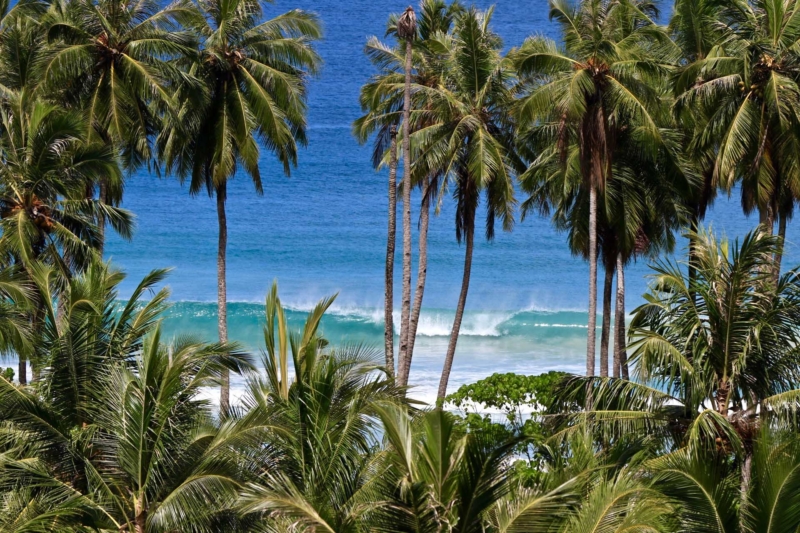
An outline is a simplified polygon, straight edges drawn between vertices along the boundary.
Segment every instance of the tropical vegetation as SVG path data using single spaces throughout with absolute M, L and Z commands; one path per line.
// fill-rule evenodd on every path
M 455 1 L 427 0 L 389 18 L 386 35 L 393 44 L 370 38 L 364 51 L 378 72 L 363 84 L 354 136 L 373 145 L 373 167 L 388 167 L 384 347 L 333 344 L 320 326 L 335 297 L 321 300 L 298 330 L 290 325 L 275 282 L 265 298 L 260 357 L 227 338 L 227 185 L 242 174 L 262 193 L 261 158 L 274 156 L 288 176 L 307 140 L 306 96 L 322 63 L 314 44 L 323 35 L 317 14 L 294 9 L 269 19 L 260 0 L 178 0 L 170 4 L 113 0 L 0 1 L 0 355 L 20 366 L 0 369 L 0 531 L 5 532 L 539 532 L 800 532 L 800 269 L 782 266 L 786 231 L 800 193 L 800 0 L 677 0 L 669 7 L 647 0 L 549 0 L 559 38 L 532 37 L 508 50 L 493 27 L 493 12 Z M 483 213 L 486 239 L 534 214 L 550 217 L 571 251 L 589 261 L 586 376 L 555 372 L 532 376 L 500 372 L 452 391 L 449 382 L 469 293 L 476 226 Z M 217 200 L 218 343 L 161 334 L 169 299 L 164 269 L 146 275 L 127 299 L 119 297 L 125 274 L 103 258 L 107 226 L 126 240 L 134 237 L 134 214 L 121 207 L 126 181 L 143 169 L 187 183 L 190 194 L 205 192 Z M 454 201 L 456 240 L 465 245 L 461 283 L 435 406 L 409 398 L 414 347 L 425 292 L 429 222 L 449 197 Z M 702 222 L 717 193 L 741 193 L 743 212 L 759 212 L 758 227 L 733 242 Z M 640 258 L 653 264 L 649 289 L 626 324 L 625 269 Z M 402 203 L 402 281 L 399 330 L 393 324 L 398 196 Z M 420 190 L 416 286 L 412 283 L 412 195 Z M 600 327 L 597 323 L 597 267 L 604 269 Z M 244 383 L 239 397 L 231 399 L 231 373 Z M 686 257 L 671 255 L 680 241 L 686 242 Z

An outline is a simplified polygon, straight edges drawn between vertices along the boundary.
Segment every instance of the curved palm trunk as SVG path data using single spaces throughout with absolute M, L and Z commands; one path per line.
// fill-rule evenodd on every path
M 403 187 L 403 281 L 401 307 L 401 321 L 399 359 L 399 367 L 404 368 L 408 352 L 411 300 L 411 220 L 410 137 L 409 139 L 411 65 L 412 61 L 412 39 L 410 35 L 406 40 L 405 69 L 405 81 L 403 115 L 403 152 L 404 164 Z
M 430 215 L 430 199 L 428 193 L 429 179 L 425 178 L 423 189 L 423 198 L 420 215 L 419 232 L 419 251 L 417 283 L 414 295 L 414 302 L 411 312 L 408 341 L 407 355 L 403 362 L 400 379 L 400 386 L 407 386 L 412 361 L 418 324 L 423 300 L 427 271 L 427 238 Z
M 586 370 L 587 376 L 595 376 L 596 343 L 596 318 L 597 290 L 597 193 L 594 182 L 590 186 L 589 234 L 589 304 Z
M 394 375 L 394 347 L 393 304 L 394 300 L 393 291 L 394 263 L 396 236 L 396 183 L 397 161 L 396 127 L 392 125 L 391 134 L 389 180 L 389 191 L 388 195 L 389 201 L 387 248 L 385 271 L 385 329 L 384 333 L 385 349 L 385 362 L 387 371 L 390 375 Z
M 218 286 L 218 331 L 220 343 L 228 343 L 227 320 L 227 308 L 226 269 L 227 226 L 225 209 L 226 193 L 227 186 L 224 182 L 216 191 L 217 208 L 219 231 L 217 262 Z M 222 373 L 220 399 L 220 414 L 226 413 L 230 406 L 230 377 L 229 372 L 226 368 Z
M 466 247 L 462 285 L 447 351 L 437 396 L 437 402 L 440 406 L 446 395 L 447 387 L 452 366 L 457 342 L 459 334 L 468 292 L 470 278 L 473 250 L 474 224 L 470 224 L 466 229 Z
M 606 265 L 605 270 L 602 325 L 600 355 L 600 377 L 608 377 L 609 373 L 608 356 L 610 335 L 611 317 L 611 305 L 614 271 L 615 269 Z
M 628 378 L 626 346 L 625 305 L 624 267 L 621 252 L 617 256 L 616 266 L 617 272 L 617 283 L 615 317 L 615 342 L 614 361 L 613 376 Z

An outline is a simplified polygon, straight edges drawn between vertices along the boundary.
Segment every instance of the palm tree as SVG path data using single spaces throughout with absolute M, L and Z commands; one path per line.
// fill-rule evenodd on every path
M 499 219 L 507 231 L 513 226 L 514 193 L 512 179 L 513 171 L 523 168 L 516 156 L 510 132 L 510 105 L 512 97 L 508 84 L 509 72 L 500 52 L 500 38 L 489 29 L 492 11 L 482 12 L 470 8 L 457 16 L 452 38 L 443 37 L 439 42 L 447 50 L 444 70 L 447 76 L 435 87 L 417 87 L 431 104 L 425 111 L 427 124 L 412 134 L 418 153 L 415 163 L 420 176 L 431 177 L 430 191 L 437 191 L 437 202 L 441 202 L 447 189 L 453 188 L 456 202 L 456 240 L 466 242 L 462 284 L 438 392 L 439 401 L 444 399 L 468 292 L 474 242 L 475 218 L 481 195 L 485 193 L 487 206 L 486 233 L 488 240 L 494 237 L 495 220 Z
M 743 486 L 743 473 L 738 465 L 731 466 L 724 454 L 709 453 L 705 450 L 681 450 L 653 460 L 647 465 L 655 480 L 655 487 L 672 501 L 676 508 L 677 523 L 672 526 L 688 533 L 703 532 L 723 533 L 745 531 L 794 531 L 800 527 L 800 516 L 790 511 L 798 506 L 798 466 L 800 462 L 800 443 L 795 432 L 786 432 L 775 429 L 766 429 L 760 432 L 754 444 L 751 482 Z
M 404 404 L 403 392 L 381 368 L 378 355 L 361 346 L 330 347 L 318 331 L 320 320 L 335 298 L 323 299 L 309 314 L 301 331 L 289 331 L 275 284 L 267 298 L 265 335 L 266 347 L 263 364 L 267 374 L 250 376 L 242 401 L 242 414 L 235 422 L 236 434 L 246 436 L 238 448 L 243 460 L 252 464 L 248 466 L 249 479 L 240 502 L 243 520 L 252 520 L 278 529 L 293 524 L 306 528 L 329 531 L 367 531 L 372 515 L 383 506 L 382 495 L 375 489 L 385 471 L 376 461 L 377 435 L 381 432 L 377 417 L 379 404 Z
M 366 47 L 367 56 L 382 71 L 361 88 L 361 107 L 368 113 L 354 122 L 354 133 L 360 142 L 364 142 L 376 131 L 373 156 L 373 163 L 376 168 L 384 164 L 387 142 L 390 149 L 391 132 L 400 122 L 405 101 L 405 55 L 402 50 L 385 45 L 375 38 L 371 38 Z M 411 128 L 415 131 L 427 125 L 425 109 L 431 108 L 427 92 L 418 90 L 416 86 L 431 87 L 438 85 L 443 75 L 443 65 L 446 58 L 438 44 L 440 39 L 448 39 L 455 16 L 464 9 L 458 2 L 448 4 L 441 0 L 423 0 L 420 5 L 418 35 L 413 44 L 412 92 L 411 96 L 413 109 L 410 115 Z M 419 251 L 417 281 L 410 313 L 405 355 L 398 359 L 397 379 L 400 385 L 407 385 L 423 300 L 427 273 L 427 239 L 431 201 L 434 194 L 430 187 L 430 176 L 418 176 L 418 170 L 411 164 L 411 184 L 420 186 L 422 191 L 422 202 L 419 219 Z M 385 303 L 385 330 L 387 366 L 393 366 L 394 361 L 393 352 L 392 303 L 388 297 Z M 393 283 L 393 260 L 387 255 L 387 288 Z M 387 34 L 398 35 L 398 19 L 393 16 L 388 25 Z M 397 161 L 389 153 L 390 180 Z M 390 219 L 390 234 L 389 241 L 393 244 L 393 232 Z M 394 212 L 390 202 L 390 218 Z M 392 270 L 389 270 L 389 260 L 392 264 Z
M 85 137 L 88 141 L 108 144 L 118 153 L 125 169 L 131 172 L 153 161 L 151 141 L 157 131 L 159 114 L 169 109 L 174 103 L 167 86 L 176 81 L 177 73 L 166 61 L 191 53 L 191 34 L 177 29 L 170 21 L 178 7 L 174 5 L 162 10 L 159 3 L 153 0 L 132 3 L 116 0 L 97 2 L 91 0 L 53 1 L 42 22 L 49 44 L 43 54 L 37 73 L 41 94 L 71 108 L 87 112 Z M 124 185 L 119 174 L 110 174 L 99 179 L 99 198 L 104 204 L 119 205 Z M 101 217 L 99 225 L 102 251 L 102 242 L 105 221 Z
M 203 189 L 216 198 L 219 232 L 217 259 L 218 291 L 218 327 L 220 343 L 227 343 L 227 304 L 226 271 L 227 223 L 225 209 L 228 182 L 241 166 L 250 177 L 258 194 L 263 193 L 259 163 L 259 142 L 275 154 L 287 175 L 297 162 L 297 145 L 306 143 L 305 104 L 308 75 L 317 72 L 320 61 L 311 43 L 321 35 L 316 15 L 295 9 L 263 22 L 262 4 L 256 0 L 202 0 L 183 11 L 193 11 L 186 21 L 201 38 L 200 47 L 188 73 L 201 81 L 202 91 L 199 99 L 193 82 L 182 85 L 177 97 L 183 103 L 174 120 L 166 124 L 159 140 L 159 146 L 167 167 L 183 179 L 190 179 L 190 193 L 199 194 Z M 223 376 L 220 404 L 221 412 L 226 413 L 229 407 L 229 385 L 227 376 Z
M 736 451 L 742 462 L 744 479 L 748 479 L 754 440 L 760 428 L 791 423 L 800 397 L 799 355 L 793 347 L 800 334 L 796 318 L 800 309 L 800 280 L 796 271 L 786 272 L 774 286 L 772 272 L 767 268 L 778 245 L 778 239 L 758 229 L 732 245 L 725 240 L 719 241 L 710 233 L 693 234 L 695 278 L 690 285 L 685 273 L 672 262 L 660 262 L 655 267 L 654 285 L 644 304 L 636 310 L 630 333 L 634 370 L 631 381 L 594 378 L 575 378 L 564 388 L 560 405 L 569 410 L 591 399 L 591 408 L 579 413 L 562 411 L 567 424 L 565 434 L 578 430 L 588 420 L 604 429 L 606 437 L 644 432 L 668 449 L 717 447 Z
M 37 336 L 37 349 L 46 363 L 41 381 L 21 389 L 0 378 L 0 401 L 6 450 L 0 474 L 2 496 L 32 496 L 33 505 L 28 508 L 20 531 L 35 531 L 34 524 L 64 521 L 64 530 L 166 531 L 187 527 L 203 527 L 218 511 L 232 506 L 239 486 L 231 480 L 238 467 L 216 451 L 224 450 L 229 434 L 213 425 L 210 405 L 197 397 L 202 388 L 218 384 L 223 367 L 239 371 L 250 366 L 247 357 L 227 346 L 202 344 L 183 338 L 170 347 L 160 344 L 159 322 L 168 292 L 162 288 L 150 301 L 141 301 L 144 293 L 163 280 L 165 271 L 156 271 L 147 276 L 124 305 L 117 300 L 117 287 L 124 275 L 97 261 L 83 274 L 72 279 L 62 297 L 67 298 L 66 316 L 56 317 L 54 301 L 48 295 L 54 272 L 45 266 L 36 270 L 35 281 L 44 294 L 45 321 Z
M 697 101 L 690 105 L 684 105 L 681 97 L 687 83 L 701 84 L 714 75 L 708 71 L 694 72 L 698 76 L 690 82 L 684 76 L 696 61 L 702 61 L 719 51 L 723 42 L 723 33 L 718 22 L 721 3 L 716 0 L 678 0 L 667 28 L 681 53 L 671 80 L 671 85 L 675 101 L 673 107 L 677 125 L 683 135 L 685 161 L 688 172 L 696 175 L 684 192 L 686 208 L 689 216 L 688 226 L 690 231 L 697 232 L 708 210 L 713 203 L 720 185 L 718 177 L 715 173 L 716 151 L 719 141 L 716 135 L 708 135 L 707 127 L 716 110 Z M 689 278 L 694 277 L 690 259 Z M 689 246 L 689 255 L 693 254 L 691 240 Z
M 411 240 L 411 169 L 410 132 L 412 49 L 412 45 L 417 33 L 415 12 L 410 5 L 397 21 L 397 33 L 399 38 L 405 41 L 405 52 L 404 71 L 405 75 L 403 113 L 403 167 L 404 171 L 403 184 L 403 280 L 401 302 L 401 319 L 399 359 L 402 369 L 408 354 L 408 350 L 411 303 Z
M 782 204 L 782 196 L 789 191 L 796 197 L 800 186 L 798 170 L 798 135 L 800 91 L 797 86 L 798 72 L 798 57 L 793 44 L 800 39 L 800 32 L 791 21 L 797 6 L 793 1 L 775 5 L 768 2 L 729 0 L 721 3 L 716 15 L 720 21 L 723 42 L 704 57 L 699 57 L 685 69 L 676 84 L 680 105 L 713 110 L 703 127 L 718 145 L 715 164 L 714 177 L 729 191 L 737 181 L 741 181 L 742 205 L 747 214 L 757 209 L 762 229 L 771 234 Z
M 613 376 L 627 375 L 625 356 L 624 266 L 635 257 L 655 257 L 660 251 L 671 251 L 674 245 L 673 231 L 683 220 L 681 188 L 674 186 L 684 180 L 681 167 L 675 164 L 674 151 L 665 147 L 653 154 L 639 153 L 629 131 L 624 129 L 616 134 L 616 146 L 610 171 L 615 177 L 607 183 L 598 201 L 598 247 L 605 271 L 600 356 L 600 377 L 609 375 L 608 352 L 612 335 L 610 324 L 613 276 L 617 274 L 617 294 L 613 337 L 615 341 Z M 535 130 L 520 138 L 523 153 L 532 155 L 533 163 L 520 177 L 521 187 L 529 196 L 522 204 L 523 219 L 533 211 L 551 217 L 556 230 L 567 232 L 567 241 L 573 254 L 588 258 L 588 223 L 589 199 L 581 174 L 579 149 L 573 146 L 563 155 L 558 147 L 538 144 L 549 141 Z
M 103 177 L 118 178 L 119 170 L 115 156 L 109 148 L 85 141 L 85 123 L 80 115 L 38 101 L 30 102 L 26 96 L 9 93 L 5 108 L 0 109 L 0 159 L 3 163 L 0 172 L 0 261 L 5 266 L 18 265 L 29 278 L 39 262 L 52 265 L 60 275 L 60 285 L 87 266 L 98 253 L 102 243 L 96 221 L 102 217 L 124 238 L 131 238 L 133 223 L 132 215 L 126 211 L 85 197 L 85 190 Z M 27 382 L 26 356 L 24 351 L 19 353 L 19 383 Z M 32 326 L 35 330 L 42 315 L 38 306 L 39 296 L 33 294 Z
M 540 137 L 540 144 L 557 148 L 564 166 L 568 161 L 579 170 L 588 199 L 589 316 L 587 351 L 587 376 L 595 374 L 596 294 L 598 197 L 612 178 L 616 135 L 625 128 L 635 129 L 637 149 L 649 154 L 665 142 L 652 111 L 659 106 L 659 81 L 666 73 L 659 51 L 668 47 L 668 38 L 652 20 L 656 7 L 647 0 L 585 0 L 573 5 L 564 0 L 551 0 L 550 16 L 560 23 L 564 45 L 563 50 L 552 40 L 541 37 L 530 38 L 512 55 L 525 91 L 516 111 L 522 128 Z M 566 155 L 571 147 L 577 148 L 577 153 L 570 159 Z

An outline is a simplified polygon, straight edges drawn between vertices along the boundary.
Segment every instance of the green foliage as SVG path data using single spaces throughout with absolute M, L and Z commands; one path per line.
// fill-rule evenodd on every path
M 0 372 L 0 377 L 1 377 L 7 381 L 12 382 L 14 378 L 15 373 L 13 368 L 9 367 L 7 367 Z
M 449 395 L 445 400 L 458 408 L 467 407 L 471 404 L 479 404 L 489 408 L 499 409 L 508 413 L 517 411 L 525 405 L 539 411 L 553 403 L 559 385 L 564 381 L 568 374 L 564 372 L 551 371 L 545 374 L 535 375 L 523 375 L 511 373 L 501 374 L 497 373 L 471 384 L 463 385 L 455 392 Z

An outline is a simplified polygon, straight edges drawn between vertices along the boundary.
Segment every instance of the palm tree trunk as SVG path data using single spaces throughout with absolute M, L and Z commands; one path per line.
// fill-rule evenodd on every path
M 23 354 L 19 354 L 18 375 L 18 381 L 21 386 L 27 384 L 27 370 L 26 359 Z
M 752 451 L 746 449 L 744 460 L 742 466 L 740 491 L 741 493 L 741 507 L 746 507 L 746 503 L 748 499 L 752 475 L 752 465 L 753 455 Z
M 217 263 L 218 285 L 218 331 L 220 343 L 228 343 L 227 318 L 226 260 L 227 234 L 227 226 L 225 208 L 227 184 L 223 183 L 217 189 L 216 194 L 219 231 Z M 220 405 L 220 416 L 228 412 L 230 405 L 230 377 L 229 372 L 226 368 L 222 373 L 221 380 Z
M 696 276 L 695 259 L 695 245 L 694 238 L 690 237 L 688 245 L 688 270 L 689 292 L 692 301 L 695 301 L 695 294 L 693 288 Z M 698 210 L 696 207 L 691 214 L 690 229 L 692 234 L 697 234 L 699 217 Z
M 608 362 L 608 355 L 610 335 L 611 316 L 611 305 L 613 278 L 615 269 L 606 265 L 605 270 L 603 305 L 603 311 L 600 354 L 600 377 L 608 377 L 609 373 Z
M 624 377 L 626 380 L 628 376 L 626 347 L 625 304 L 625 292 L 624 267 L 621 253 L 618 253 L 616 262 L 617 274 L 616 309 L 615 310 L 615 341 L 614 362 L 613 377 Z
M 99 247 L 97 251 L 101 259 L 103 256 L 105 241 L 105 223 L 106 225 L 105 217 L 101 214 L 98 221 Z M 106 204 L 108 197 L 108 185 L 107 178 L 103 177 L 99 180 L 99 191 L 98 198 L 101 203 Z
M 408 342 L 408 348 L 401 375 L 400 382 L 401 387 L 407 385 L 409 376 L 419 319 L 423 300 L 427 271 L 427 238 L 430 215 L 430 201 L 428 190 L 430 183 L 427 177 L 423 185 L 423 199 L 420 213 L 419 232 L 419 251 L 417 283 L 414 295 L 414 301 L 411 313 Z
M 778 250 L 775 255 L 774 262 L 774 267 L 775 271 L 774 275 L 776 286 L 781 274 L 781 267 L 783 252 L 785 244 L 785 239 L 787 227 L 787 216 L 781 213 L 779 216 L 779 231 L 778 233 L 780 242 Z
M 136 498 L 134 502 L 134 511 L 135 515 L 134 520 L 134 529 L 135 533 L 145 533 L 146 529 L 146 522 L 147 514 L 144 510 L 140 499 Z
M 446 395 L 447 387 L 452 366 L 457 342 L 466 302 L 468 292 L 471 270 L 473 250 L 474 224 L 470 223 L 466 229 L 466 246 L 462 285 L 456 310 L 454 322 L 450 337 L 443 370 L 438 390 L 437 398 L 437 402 L 440 406 Z
M 767 235 L 773 235 L 774 231 L 774 214 L 771 207 L 767 206 L 768 207 L 759 207 L 759 222 L 761 226 L 763 232 Z
M 387 247 L 385 271 L 385 329 L 384 333 L 385 347 L 385 358 L 386 370 L 390 375 L 394 375 L 394 346 L 393 305 L 394 301 L 393 290 L 394 264 L 396 237 L 396 183 L 397 161 L 396 126 L 392 126 L 391 132 L 389 183 L 389 191 L 388 195 L 389 203 Z
M 587 376 L 595 376 L 596 343 L 596 319 L 597 291 L 597 237 L 596 233 L 597 225 L 597 191 L 594 183 L 590 183 L 590 192 L 589 229 L 589 293 L 587 352 L 586 369 Z
M 402 289 L 400 342 L 398 366 L 405 369 L 405 362 L 408 352 L 411 300 L 411 188 L 410 169 L 411 165 L 410 156 L 410 94 L 412 51 L 412 39 L 410 35 L 406 40 L 405 69 L 405 82 L 403 116 L 403 156 L 404 160 L 403 191 L 403 283 Z

